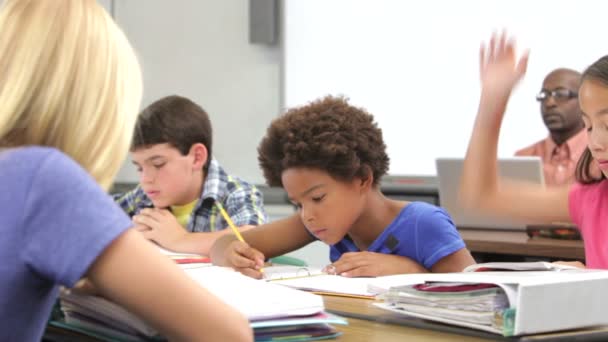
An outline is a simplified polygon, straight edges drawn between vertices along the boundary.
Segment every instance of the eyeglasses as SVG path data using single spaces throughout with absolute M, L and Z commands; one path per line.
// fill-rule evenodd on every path
M 536 95 L 536 100 L 540 102 L 546 101 L 550 96 L 553 97 L 556 102 L 565 101 L 578 96 L 578 93 L 568 89 L 558 88 L 560 89 L 555 89 L 550 91 L 548 90 L 543 90 Z

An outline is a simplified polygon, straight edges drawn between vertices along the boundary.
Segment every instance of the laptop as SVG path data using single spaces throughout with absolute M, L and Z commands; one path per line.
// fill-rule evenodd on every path
M 438 181 L 439 205 L 448 211 L 457 227 L 462 228 L 479 228 L 513 230 L 525 230 L 525 223 L 515 221 L 504 218 L 496 218 L 477 214 L 473 211 L 465 211 L 463 207 L 459 204 L 458 195 L 464 158 L 437 158 L 436 163 Z M 544 185 L 544 180 L 542 163 L 540 157 L 511 157 L 498 159 L 498 173 L 502 177 L 535 183 L 540 185 Z

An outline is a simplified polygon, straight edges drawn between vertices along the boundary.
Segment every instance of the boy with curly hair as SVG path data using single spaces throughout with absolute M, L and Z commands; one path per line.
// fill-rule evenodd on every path
M 426 203 L 398 201 L 384 197 L 379 188 L 380 179 L 388 171 L 389 161 L 381 132 L 371 115 L 363 109 L 350 106 L 345 98 L 328 96 L 301 107 L 292 109 L 272 122 L 258 148 L 260 165 L 269 186 L 283 186 L 290 200 L 298 209 L 298 213 L 291 217 L 258 227 L 243 234 L 246 243 L 238 241 L 231 235 L 220 238 L 211 249 L 212 261 L 217 264 L 231 266 L 245 274 L 257 278 L 263 277 L 260 271 L 264 260 L 299 248 L 317 239 L 330 245 L 330 259 L 333 263 L 325 270 L 345 276 L 374 276 L 405 273 L 438 272 L 459 272 L 474 261 L 449 216 L 443 209 Z

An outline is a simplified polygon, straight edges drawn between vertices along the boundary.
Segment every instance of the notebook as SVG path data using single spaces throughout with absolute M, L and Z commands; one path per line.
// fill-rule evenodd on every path
M 323 336 L 335 336 L 339 333 L 326 324 L 346 324 L 346 322 L 334 316 L 324 314 L 324 306 L 322 297 L 275 284 L 250 278 L 230 269 L 215 266 L 183 270 L 201 285 L 225 302 L 243 313 L 249 320 L 255 331 L 266 337 L 279 336 L 282 340 L 289 341 L 291 336 L 309 336 L 301 340 L 316 339 Z M 150 337 L 158 336 L 156 330 L 140 318 L 117 305 L 103 298 L 76 293 L 72 291 L 65 291 L 60 294 L 61 308 L 64 313 L 66 323 L 102 334 L 115 336 Z M 279 327 L 290 327 L 284 329 Z
M 437 158 L 436 165 L 438 178 L 439 202 L 442 207 L 446 209 L 451 216 L 455 224 L 459 228 L 481 228 L 494 229 L 517 230 L 525 231 L 527 225 L 523 222 L 517 222 L 509 219 L 484 216 L 478 213 L 467 211 L 461 206 L 458 199 L 463 163 L 463 158 Z M 502 158 L 498 160 L 498 173 L 502 177 L 544 185 L 544 179 L 541 159 L 537 157 L 513 157 L 511 158 Z
M 176 263 L 183 269 L 204 267 L 213 265 L 210 258 L 202 255 L 188 253 L 184 253 L 174 252 L 163 248 L 159 246 L 156 246 L 161 254 L 165 255 L 171 259 Z
M 320 268 L 312 267 L 288 266 L 272 266 L 264 268 L 264 277 L 268 282 L 318 294 L 340 296 L 363 298 L 372 299 L 375 295 L 367 290 L 367 285 L 370 278 L 350 278 L 337 275 L 326 274 Z
M 608 324 L 608 308 L 605 304 L 608 300 L 608 295 L 605 290 L 608 285 L 608 272 L 599 270 L 586 270 L 580 269 L 576 271 L 554 272 L 541 271 L 501 272 L 468 272 L 445 274 L 426 274 L 423 281 L 412 284 L 410 277 L 403 276 L 405 285 L 392 287 L 383 295 L 385 302 L 373 304 L 383 309 L 399 314 L 476 329 L 505 336 L 515 336 L 582 328 Z
M 300 278 L 316 276 L 325 275 L 321 268 L 308 266 L 275 265 L 273 266 L 264 267 L 264 279 L 268 281 L 273 281 L 293 279 Z
M 463 272 L 473 272 L 496 271 L 556 271 L 575 270 L 579 270 L 579 268 L 573 266 L 539 261 L 534 262 L 490 262 L 470 265 L 463 269 Z

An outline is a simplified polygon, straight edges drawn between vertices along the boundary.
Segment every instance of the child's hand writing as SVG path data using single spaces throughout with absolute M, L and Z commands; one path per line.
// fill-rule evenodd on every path
M 507 38 L 506 31 L 501 34 L 494 34 L 489 42 L 488 46 L 482 45 L 480 49 L 480 75 L 482 87 L 482 92 L 490 96 L 503 96 L 508 97 L 514 87 L 523 77 L 527 69 L 528 57 L 528 50 L 518 59 L 516 55 L 515 41 Z
M 232 267 L 243 274 L 260 280 L 264 274 L 259 270 L 263 267 L 265 258 L 261 252 L 249 246 L 247 243 L 235 240 L 229 244 L 225 251 L 225 260 L 227 261 L 227 265 Z
M 337 261 L 325 268 L 328 273 L 332 271 L 335 274 L 348 277 L 378 276 L 405 273 L 424 273 L 429 272 L 423 266 L 406 257 L 365 251 L 363 252 L 352 252 L 344 253 Z
M 147 208 L 141 211 L 138 215 L 133 216 L 133 221 L 135 225 L 135 229 L 141 232 L 145 238 L 153 241 L 166 248 L 174 250 L 179 250 L 180 241 L 186 237 L 188 233 L 177 221 L 174 215 L 169 211 L 165 209 Z

